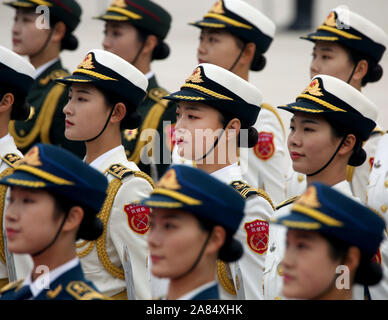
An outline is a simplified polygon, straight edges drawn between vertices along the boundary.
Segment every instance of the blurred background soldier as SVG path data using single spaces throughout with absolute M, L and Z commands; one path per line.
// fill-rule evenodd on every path
M 314 42 L 313 57 L 310 67 L 310 76 L 314 77 L 318 74 L 324 74 L 336 77 L 348 83 L 360 91 L 369 83 L 374 83 L 381 79 L 383 72 L 380 62 L 386 49 L 388 38 L 387 34 L 378 26 L 357 13 L 351 11 L 346 7 L 337 7 L 331 12 L 321 26 L 314 32 L 301 38 Z M 366 191 L 369 175 L 372 168 L 376 146 L 384 132 L 378 124 L 369 139 L 365 142 L 366 160 L 361 166 L 356 167 L 349 165 L 347 169 L 347 179 L 350 183 L 353 194 L 364 203 L 366 202 Z M 296 173 L 292 179 L 288 180 L 287 193 L 288 197 L 299 194 L 305 188 L 306 180 Z
M 64 50 L 75 50 L 79 44 L 73 33 L 80 21 L 81 13 L 81 8 L 75 0 L 50 0 L 44 1 L 30 0 L 6 1 L 5 4 L 15 8 L 16 12 L 12 31 L 13 51 L 21 55 L 26 55 L 36 70 L 34 77 L 34 84 L 26 100 L 31 104 L 31 112 L 27 121 L 16 120 L 10 124 L 10 133 L 14 137 L 16 144 L 21 152 L 25 153 L 31 146 L 37 142 L 49 143 L 63 147 L 71 151 L 80 157 L 84 156 L 85 151 L 82 143 L 70 141 L 64 137 L 65 117 L 62 110 L 67 100 L 68 92 L 63 85 L 55 83 L 54 79 L 68 75 L 67 71 L 63 67 L 59 54 Z

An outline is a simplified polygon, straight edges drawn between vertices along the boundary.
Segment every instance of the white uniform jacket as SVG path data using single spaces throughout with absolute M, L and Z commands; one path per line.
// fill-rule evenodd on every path
M 387 211 L 388 207 L 388 132 L 383 136 L 382 136 L 376 150 L 373 167 L 369 179 L 369 183 L 367 195 L 367 205 L 373 209 L 385 220 L 386 226 L 388 225 L 388 215 Z M 383 278 L 378 285 L 369 287 L 370 295 L 373 300 L 388 300 L 388 235 L 387 237 L 388 227 L 387 226 L 384 234 L 384 239 L 380 247 L 378 257 L 383 268 Z
M 144 175 L 133 162 L 128 162 L 123 145 L 119 146 L 105 153 L 91 163 L 92 166 L 106 175 L 109 181 L 108 196 L 99 215 L 104 224 L 104 234 L 95 241 L 84 241 L 80 240 L 77 244 L 77 251 L 86 278 L 94 283 L 98 290 L 105 295 L 112 296 L 124 292 L 126 285 L 123 269 L 123 244 L 128 246 L 133 275 L 134 286 L 136 294 L 136 299 L 151 299 L 151 292 L 148 268 L 148 248 L 146 240 L 146 234 L 149 228 L 149 212 L 147 208 L 132 203 L 148 196 L 152 190 L 151 184 L 144 178 L 137 175 Z
M 242 181 L 241 170 L 237 163 L 235 163 L 212 173 L 211 175 L 229 185 L 231 185 L 246 198 L 245 215 L 234 237 L 240 241 L 244 249 L 244 253 L 241 259 L 237 262 L 231 263 L 226 263 L 218 261 L 217 268 L 217 272 L 218 280 L 220 284 L 219 289 L 221 299 L 237 299 L 236 288 L 244 287 L 245 295 L 245 299 L 263 299 L 262 285 L 262 281 L 264 262 L 268 246 L 268 223 L 274 212 L 271 200 L 265 192 L 253 188 Z M 238 263 L 241 273 L 242 279 L 236 280 L 236 264 Z
M 286 199 L 285 189 L 285 185 L 287 173 L 287 161 L 288 153 L 286 143 L 286 134 L 283 122 L 277 110 L 273 107 L 263 102 L 258 118 L 254 126 L 260 135 L 257 144 L 252 148 L 240 148 L 240 162 L 243 180 L 255 188 L 259 188 L 267 192 L 274 204 L 278 204 Z
M 348 166 L 347 171 L 347 179 L 350 183 L 354 195 L 361 200 L 361 202 L 365 204 L 367 195 L 366 191 L 368 186 L 369 176 L 371 172 L 375 156 L 377 146 L 384 132 L 378 129 L 375 129 L 370 137 L 363 146 L 363 148 L 366 152 L 367 156 L 366 161 L 360 166 L 356 167 Z

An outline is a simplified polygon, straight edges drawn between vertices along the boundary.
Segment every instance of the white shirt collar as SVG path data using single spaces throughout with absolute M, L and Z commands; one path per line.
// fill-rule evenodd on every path
M 41 292 L 42 291 L 47 288 L 41 286 L 45 284 L 46 284 L 46 279 L 47 276 L 49 280 L 49 284 L 50 284 L 56 280 L 57 278 L 63 274 L 76 266 L 80 263 L 80 262 L 77 256 L 75 258 L 56 268 L 50 271 L 49 274 L 43 274 L 37 278 L 33 283 L 31 279 L 31 274 L 24 280 L 23 285 L 24 286 L 28 285 L 33 295 L 33 297 L 37 297 Z
M 334 189 L 340 192 L 356 201 L 360 201 L 360 199 L 353 195 L 350 184 L 347 180 L 344 180 L 331 187 Z
M 38 67 L 35 72 L 34 79 L 36 79 L 48 68 L 59 60 L 58 56 L 57 58 L 54 59 Z
M 190 300 L 194 297 L 199 293 L 206 290 L 207 289 L 211 287 L 217 283 L 214 281 L 212 281 L 200 286 L 193 290 L 185 294 L 176 300 Z
M 149 71 L 149 72 L 145 74 L 145 76 L 148 80 L 152 78 L 154 76 L 154 72 L 153 71 Z
M 101 155 L 89 164 L 91 166 L 96 169 L 100 168 L 99 167 L 111 154 L 116 152 L 121 149 L 125 152 L 123 145 L 120 145 L 108 151 Z M 85 157 L 84 160 L 85 162 Z
M 7 142 L 12 139 L 13 141 L 13 139 L 9 133 L 4 136 L 0 138 L 0 144 L 6 143 Z
M 236 162 L 228 166 L 222 168 L 218 170 L 211 173 L 210 175 L 227 184 L 228 184 L 232 181 L 237 180 L 241 180 L 242 178 L 240 165 L 239 167 L 238 162 Z

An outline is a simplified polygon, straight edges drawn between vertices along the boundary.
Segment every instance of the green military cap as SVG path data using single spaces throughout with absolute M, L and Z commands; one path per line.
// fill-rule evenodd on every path
M 168 12 L 154 2 L 147 0 L 115 0 L 106 11 L 107 12 L 96 18 L 105 21 L 126 21 L 130 22 L 135 26 L 151 33 L 157 36 L 163 40 L 167 36 L 171 23 L 171 17 Z
M 7 1 L 3 4 L 11 6 L 15 8 L 35 8 L 38 6 L 46 6 L 49 8 L 50 16 L 55 18 L 59 21 L 62 21 L 67 27 L 70 34 L 79 25 L 82 10 L 78 3 L 74 0 L 17 0 L 15 1 Z

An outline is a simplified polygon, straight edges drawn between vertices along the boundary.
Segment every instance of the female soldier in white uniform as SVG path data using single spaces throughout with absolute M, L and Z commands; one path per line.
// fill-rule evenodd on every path
M 324 183 L 352 198 L 352 192 L 349 184 L 346 180 L 346 168 L 348 164 L 355 166 L 361 165 L 366 160 L 366 154 L 362 147 L 363 141 L 367 140 L 375 126 L 375 122 L 377 118 L 377 107 L 368 99 L 357 90 L 343 81 L 327 75 L 319 75 L 314 78 L 304 91 L 297 97 L 296 102 L 280 107 L 293 113 L 290 126 L 291 130 L 288 139 L 288 147 L 294 170 L 299 173 L 306 174 L 308 184 L 315 181 Z M 265 263 L 264 280 L 265 299 L 277 299 L 281 298 L 282 274 L 281 261 L 283 257 L 285 248 L 285 230 L 276 226 L 271 226 L 269 250 Z M 295 201 L 296 196 L 278 206 L 275 216 L 283 216 L 289 209 L 288 205 Z M 356 289 L 357 299 L 363 298 L 364 292 Z
M 78 243 L 79 254 L 86 278 L 92 281 L 103 294 L 119 299 L 126 299 L 127 297 L 123 266 L 123 244 L 128 245 L 133 272 L 134 287 L 137 299 L 150 299 L 151 295 L 149 279 L 146 236 L 149 226 L 149 209 L 132 203 L 148 195 L 152 189 L 153 181 L 133 163 L 127 160 L 124 148 L 121 143 L 121 131 L 126 128 L 133 129 L 138 126 L 140 117 L 135 110 L 146 94 L 147 80 L 143 74 L 128 62 L 112 53 L 96 49 L 87 53 L 85 58 L 72 75 L 56 81 L 70 85 L 69 101 L 64 110 L 66 117 L 66 126 L 65 135 L 69 140 L 85 141 L 86 151 L 85 161 L 98 170 L 105 173 L 109 181 L 109 186 L 107 199 L 99 215 L 104 224 L 104 233 L 95 241 Z
M 234 187 L 246 200 L 245 216 L 235 236 L 244 244 L 244 255 L 238 262 L 229 264 L 219 261 L 217 269 L 218 279 L 221 285 L 220 293 L 221 299 L 235 299 L 237 294 L 238 299 L 262 299 L 262 272 L 268 245 L 268 220 L 273 212 L 272 202 L 267 194 L 262 190 L 251 187 L 243 179 L 238 161 L 237 146 L 252 148 L 257 142 L 258 132 L 253 126 L 256 122 L 260 109 L 262 98 L 260 91 L 251 84 L 229 71 L 218 66 L 210 64 L 200 64 L 188 78 L 179 91 L 164 98 L 178 101 L 177 114 L 177 123 L 175 129 L 176 139 L 179 155 L 190 161 L 195 160 L 197 167 L 207 172 L 225 183 Z
M 379 63 L 385 51 L 388 41 L 387 34 L 379 27 L 362 16 L 343 7 L 336 7 L 329 15 L 322 25 L 318 27 L 316 31 L 300 38 L 314 42 L 314 46 L 310 68 L 310 78 L 320 74 L 329 75 L 345 81 L 360 91 L 369 83 L 377 82 L 381 79 L 383 71 Z M 383 132 L 377 125 L 370 137 L 365 143 L 364 148 L 367 154 L 367 159 L 361 166 L 355 167 L 349 165 L 347 169 L 347 180 L 351 183 L 352 193 L 365 204 L 368 178 L 372 168 L 376 146 Z M 298 195 L 305 189 L 306 181 L 300 172 L 287 180 L 287 198 Z

